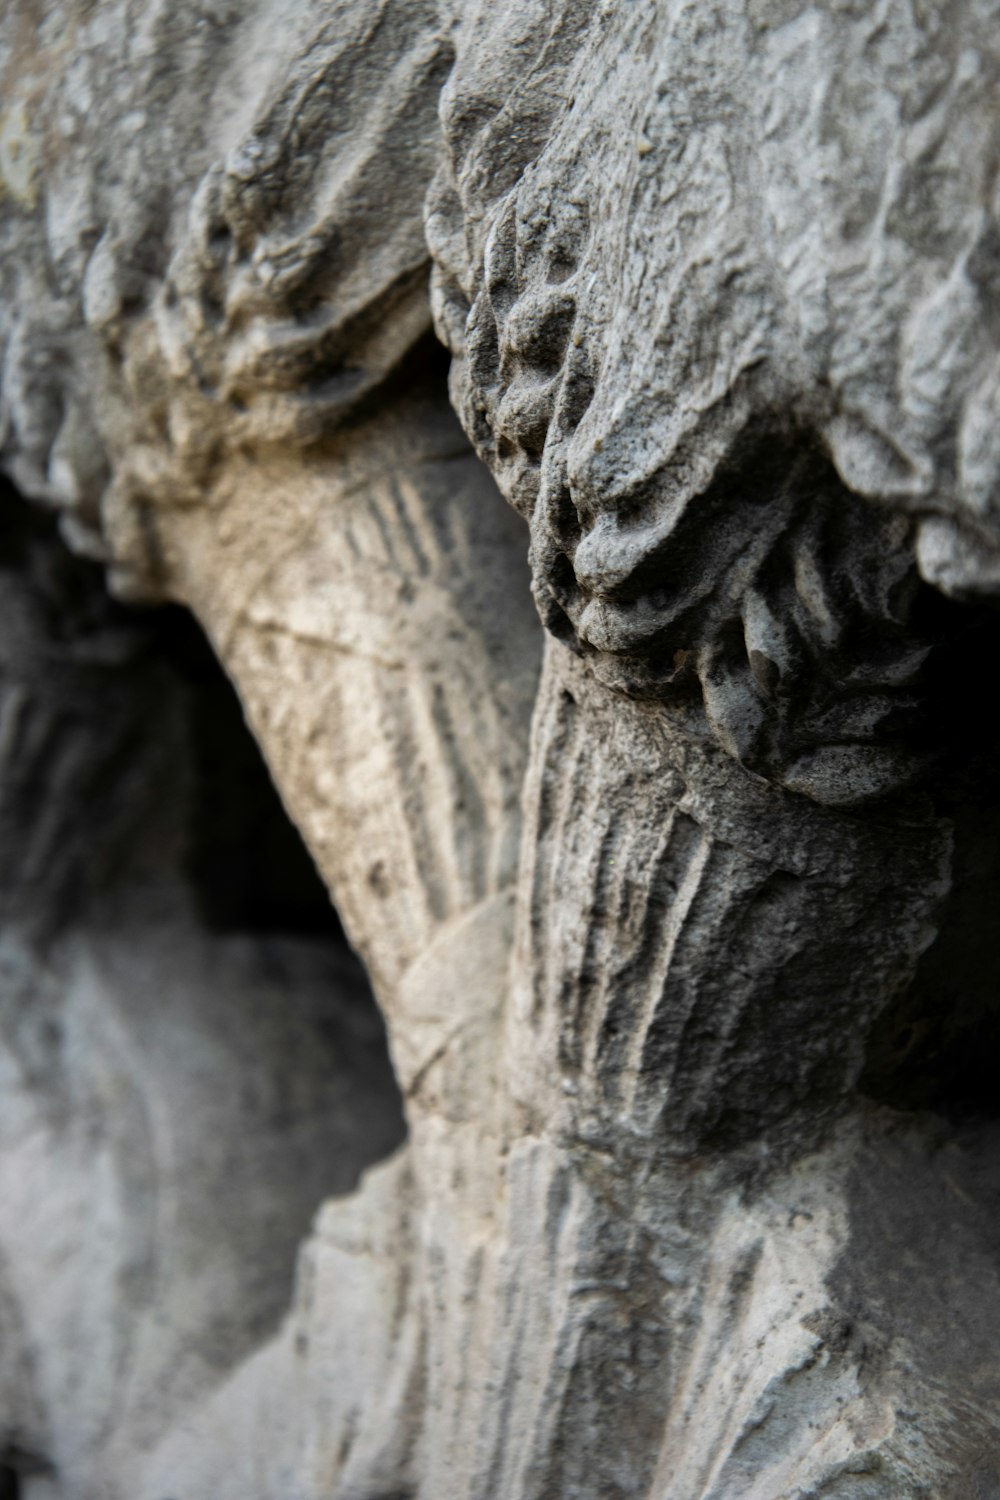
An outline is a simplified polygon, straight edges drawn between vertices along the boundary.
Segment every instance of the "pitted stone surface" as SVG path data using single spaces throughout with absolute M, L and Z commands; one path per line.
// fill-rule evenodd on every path
M 0 1211 L 0 1461 L 36 1500 L 965 1500 L 1000 1483 L 994 1062 L 1000 1042 L 993 954 L 1000 802 L 987 676 L 998 632 L 982 609 L 1000 592 L 998 21 L 994 0 L 900 6 L 876 0 L 338 1 L 15 1 L 0 18 L 0 464 L 125 601 L 182 604 L 200 620 L 374 987 L 406 1113 L 407 1142 L 356 967 L 297 935 L 222 935 L 195 902 L 181 834 L 198 768 L 181 691 L 151 649 L 149 629 L 5 495 L 0 616 Z

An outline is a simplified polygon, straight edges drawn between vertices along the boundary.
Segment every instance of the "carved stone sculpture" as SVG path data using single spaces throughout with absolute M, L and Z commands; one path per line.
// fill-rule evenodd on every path
M 866 0 L 344 1 L 14 1 L 0 19 L 0 456 L 9 479 L 0 658 L 0 1068 L 0 1487 L 33 1500 L 981 1500 L 1000 1493 L 1000 1176 L 995 1075 L 1000 1039 L 993 919 L 999 894 L 1000 787 L 988 670 L 1000 636 L 988 607 L 1000 590 L 1000 11 L 993 0 L 905 5 Z M 359 972 L 344 950 L 300 936 L 221 937 L 198 911 L 179 824 L 199 820 L 191 694 L 168 665 L 179 617 L 150 605 L 185 605 L 207 634 L 372 984 L 405 1110 L 406 1142 Z

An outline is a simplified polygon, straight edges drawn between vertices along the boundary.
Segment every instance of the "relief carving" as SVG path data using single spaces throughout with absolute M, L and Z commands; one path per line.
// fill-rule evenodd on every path
M 297 5 L 24 3 L 0 19 L 0 459 L 11 482 L 0 682 L 0 822 L 7 854 L 0 953 L 0 1050 L 14 1085 L 0 1109 L 0 1480 L 30 1500 L 571 1500 L 962 1500 L 1000 1488 L 995 1060 L 1000 1052 L 995 956 L 1000 791 L 988 691 L 1000 573 L 998 74 L 997 7 L 756 0 L 743 3 L 402 0 Z M 199 903 L 189 832 L 216 816 L 197 796 L 199 730 L 176 672 L 182 605 L 204 630 L 372 985 L 407 1123 L 404 1144 L 374 1005 L 334 926 L 308 938 L 247 910 L 242 938 L 222 937 Z M 110 1227 L 72 1252 L 90 1211 Z M 243 1208 L 214 1212 L 228 1182 Z

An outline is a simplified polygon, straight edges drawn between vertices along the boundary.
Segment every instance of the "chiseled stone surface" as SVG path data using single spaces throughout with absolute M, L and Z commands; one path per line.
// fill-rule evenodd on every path
M 0 462 L 24 497 L 56 511 L 68 547 L 99 564 L 119 602 L 186 605 L 206 632 L 373 985 L 406 1113 L 405 1144 L 374 1018 L 347 955 L 292 935 L 221 935 L 195 908 L 175 825 L 193 774 L 184 698 L 144 643 L 151 627 L 78 577 L 43 522 L 11 524 L 0 659 L 0 1100 L 0 1456 L 31 1500 L 958 1500 L 1000 1493 L 1000 1246 L 994 1081 L 1000 1025 L 992 931 L 999 890 L 1000 787 L 987 677 L 999 634 L 986 608 L 1000 591 L 1000 9 L 993 1 L 699 0 L 334 0 L 14 1 L 0 18 Z

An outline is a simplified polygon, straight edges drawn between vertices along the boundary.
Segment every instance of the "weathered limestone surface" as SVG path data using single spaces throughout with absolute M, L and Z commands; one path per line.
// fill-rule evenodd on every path
M 871 0 L 343 1 L 14 1 L 0 17 L 0 460 L 23 496 L 58 513 L 63 542 L 103 571 L 116 604 L 20 500 L 7 497 L 0 655 L 0 1457 L 30 1500 L 963 1500 L 1000 1494 L 1000 1186 L 994 1074 L 1000 1039 L 995 953 L 1000 789 L 988 684 L 1000 579 L 1000 8 L 990 0 L 908 6 Z M 183 604 L 206 632 L 373 985 L 405 1109 L 407 1140 L 358 967 L 341 946 L 244 912 L 242 935 L 222 934 L 199 907 L 184 830 L 213 819 L 197 795 L 191 689 L 172 676 L 155 620 L 125 605 Z
M 31 1477 L 27 1492 L 55 1493 L 137 1493 L 141 1455 L 276 1327 L 287 1306 L 297 1246 L 323 1194 L 353 1187 L 362 1168 L 398 1143 L 401 1131 L 377 1019 L 364 1004 L 364 978 L 346 954 L 315 936 L 229 930 L 235 918 L 207 925 L 197 899 L 191 832 L 199 830 L 213 872 L 233 835 L 222 811 L 211 847 L 203 835 L 228 780 L 246 775 L 214 687 L 180 671 L 155 631 L 108 605 L 97 569 L 70 561 L 47 524 L 6 495 L 0 554 L 5 629 L 0 666 L 3 718 L 0 824 L 5 856 L 0 888 L 0 1071 L 3 1105 L 0 1115 L 0 1407 L 3 1457 Z M 265 815 L 247 833 L 273 855 L 279 852 Z M 199 752 L 212 749 L 230 761 L 207 781 Z

